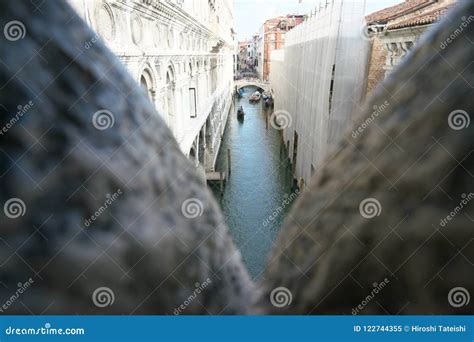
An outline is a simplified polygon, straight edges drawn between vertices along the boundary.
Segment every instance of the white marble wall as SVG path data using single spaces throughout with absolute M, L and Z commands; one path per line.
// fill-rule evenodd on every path
M 223 131 L 232 100 L 233 80 L 233 56 L 235 45 L 233 34 L 233 0 L 115 0 L 69 0 L 75 9 L 98 34 L 101 40 L 120 58 L 132 75 L 145 89 L 160 114 L 173 132 L 184 153 L 189 156 L 192 147 L 197 155 L 199 151 L 199 133 L 212 133 L 210 139 L 205 141 L 207 150 L 212 155 L 206 159 L 214 162 L 220 143 L 220 135 Z M 195 88 L 197 97 L 197 115 L 191 114 L 191 103 L 190 88 Z M 212 164 L 205 168 L 212 168 Z

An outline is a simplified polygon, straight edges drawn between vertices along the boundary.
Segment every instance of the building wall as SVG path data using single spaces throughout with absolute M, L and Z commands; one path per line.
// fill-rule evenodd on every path
M 197 164 L 205 164 L 205 169 L 212 169 L 216 158 L 228 113 L 232 103 L 234 51 L 235 45 L 233 30 L 233 4 L 231 0 L 172 0 L 168 1 L 150 0 L 129 1 L 125 0 L 69 0 L 73 6 L 92 28 L 96 30 L 102 39 L 121 60 L 135 79 L 141 84 L 162 117 L 174 134 L 183 152 L 188 156 L 195 158 Z
M 427 3 L 419 9 L 398 14 L 392 11 L 388 11 L 389 19 L 377 18 L 384 23 L 381 28 L 379 23 L 375 23 L 378 33 L 369 35 L 373 42 L 370 60 L 367 87 L 367 96 L 370 96 L 380 82 L 392 72 L 395 67 L 400 64 L 408 53 L 418 42 L 425 31 L 431 27 L 434 23 L 422 23 L 400 28 L 390 28 L 395 25 L 412 20 L 417 23 L 416 19 L 435 10 L 454 4 L 456 0 L 437 0 L 439 1 Z M 368 17 L 373 18 L 374 14 Z
M 286 16 L 281 16 L 265 21 L 260 30 L 260 34 L 262 41 L 261 54 L 262 52 L 261 61 L 262 65 L 259 74 L 263 80 L 268 81 L 271 67 L 270 58 L 272 51 L 283 48 L 285 41 L 286 32 L 287 32 L 304 21 L 304 15 L 288 15 Z
M 263 71 L 263 80 L 268 81 L 269 79 L 271 66 L 270 62 L 270 58 L 272 51 L 280 49 L 284 46 L 284 42 L 285 32 L 278 29 L 273 29 L 265 34 L 264 52 Z
M 367 85 L 367 96 L 369 96 L 377 86 L 385 77 L 385 71 L 384 67 L 386 63 L 388 52 L 382 41 L 379 37 L 374 37 L 371 49 L 371 53 L 370 58 Z
M 321 168 L 323 160 L 339 140 L 352 123 L 352 119 L 359 107 L 365 94 L 369 51 L 369 42 L 353 27 L 359 27 L 363 21 L 364 9 L 357 0 L 334 0 L 300 25 L 287 33 L 284 53 L 276 50 L 272 55 L 270 81 L 275 100 L 275 111 L 272 118 L 281 118 L 277 121 L 283 122 L 283 137 L 285 144 L 289 147 L 288 156 L 293 164 L 294 178 L 308 180 L 317 168 Z
M 256 71 L 260 79 L 263 79 L 263 75 L 264 55 L 264 26 L 263 24 L 260 28 L 258 35 L 257 52 L 256 50 L 257 55 L 257 59 L 258 61 Z

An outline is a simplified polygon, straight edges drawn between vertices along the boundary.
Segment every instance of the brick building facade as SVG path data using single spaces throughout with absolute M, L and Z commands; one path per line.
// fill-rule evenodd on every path
M 367 38 L 372 40 L 372 51 L 369 64 L 367 88 L 367 94 L 370 94 L 375 88 L 400 62 L 418 41 L 423 33 L 431 26 L 440 19 L 443 14 L 457 1 L 454 0 L 405 0 L 404 2 L 387 8 L 366 16 L 367 26 Z
M 260 29 L 259 35 L 260 39 L 260 43 L 257 50 L 257 58 L 259 59 L 258 68 L 258 72 L 261 79 L 268 81 L 270 72 L 270 56 L 272 51 L 282 49 L 285 43 L 285 37 L 287 32 L 303 22 L 305 19 L 305 15 L 287 15 L 285 16 L 281 16 L 270 19 L 264 22 Z

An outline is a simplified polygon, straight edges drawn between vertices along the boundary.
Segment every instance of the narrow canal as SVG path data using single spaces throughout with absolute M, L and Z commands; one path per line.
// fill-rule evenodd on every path
M 291 170 L 285 157 L 280 155 L 280 131 L 273 129 L 271 125 L 266 130 L 265 112 L 262 101 L 256 104 L 249 103 L 249 96 L 258 89 L 251 87 L 245 87 L 242 99 L 236 99 L 235 111 L 230 113 L 216 165 L 216 170 L 224 170 L 227 162 L 227 149 L 231 150 L 231 175 L 222 195 L 217 184 L 212 185 L 213 192 L 220 204 L 231 232 L 235 244 L 240 251 L 252 277 L 257 280 L 262 274 L 266 263 L 284 218 L 296 196 L 291 187 L 292 183 Z M 239 122 L 235 112 L 241 104 L 246 115 L 243 122 Z

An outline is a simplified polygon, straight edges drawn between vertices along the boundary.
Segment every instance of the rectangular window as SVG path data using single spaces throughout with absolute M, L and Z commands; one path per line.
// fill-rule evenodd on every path
M 189 88 L 190 107 L 190 117 L 192 118 L 196 118 L 197 116 L 197 103 L 196 92 L 196 88 Z

